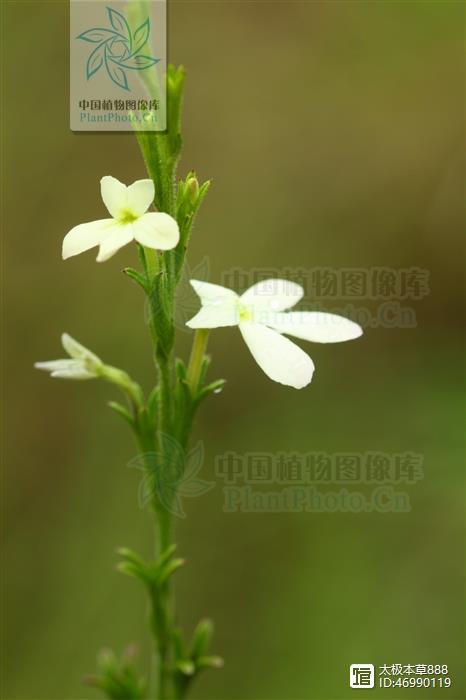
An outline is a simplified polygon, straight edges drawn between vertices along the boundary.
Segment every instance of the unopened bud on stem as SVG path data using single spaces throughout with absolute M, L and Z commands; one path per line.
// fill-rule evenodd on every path
M 187 177 L 186 186 L 186 194 L 191 204 L 195 204 L 199 195 L 199 184 L 197 179 L 194 173 Z

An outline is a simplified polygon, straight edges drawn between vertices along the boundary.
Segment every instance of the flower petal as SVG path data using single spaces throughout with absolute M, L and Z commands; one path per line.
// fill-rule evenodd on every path
M 89 372 L 83 367 L 76 366 L 70 369 L 54 371 L 51 373 L 51 377 L 55 378 L 59 378 L 75 380 L 83 380 L 92 379 L 97 376 L 93 373 Z
M 110 232 L 111 228 L 114 223 L 114 219 L 105 219 L 82 224 L 76 226 L 67 233 L 63 241 L 62 250 L 62 258 L 65 259 L 77 255 L 94 247 L 102 242 Z
M 163 250 L 167 250 L 175 248 L 179 241 L 180 234 L 177 222 L 174 218 L 167 214 L 162 212 L 151 212 L 143 215 L 133 223 L 135 238 L 140 244 L 154 249 Z
M 105 205 L 113 218 L 118 218 L 121 212 L 127 208 L 127 187 L 117 179 L 111 176 L 105 176 L 101 178 L 101 195 Z
M 299 389 L 304 387 L 310 383 L 314 370 L 314 365 L 310 357 L 294 343 L 270 328 L 253 322 L 241 322 L 239 327 L 245 341 L 254 358 L 266 375 L 276 382 Z
M 364 330 L 356 323 L 342 316 L 323 312 L 297 312 L 276 313 L 262 312 L 260 318 L 261 322 L 282 333 L 313 342 L 328 343 L 348 341 L 360 337 Z
M 61 359 L 52 361 L 35 363 L 35 368 L 49 372 L 53 378 L 62 378 L 79 380 L 95 378 L 97 375 L 87 370 L 83 362 L 78 360 L 70 359 Z
M 63 333 L 61 337 L 62 346 L 69 355 L 74 359 L 87 360 L 97 365 L 101 365 L 102 363 L 100 359 L 93 353 L 73 338 L 68 333 Z
M 97 262 L 102 262 L 107 260 L 111 257 L 122 247 L 131 242 L 134 238 L 133 224 L 129 224 L 123 225 L 114 223 L 114 225 L 111 232 L 100 245 L 98 256 L 96 257 Z
M 41 362 L 36 362 L 34 365 L 35 368 L 49 372 L 51 372 L 71 369 L 76 364 L 75 360 L 71 359 L 59 359 L 57 360 Z
M 190 283 L 200 298 L 203 306 L 208 305 L 219 305 L 227 300 L 237 302 L 239 298 L 237 294 L 232 290 L 223 286 L 202 281 L 191 279 Z
M 149 179 L 142 179 L 134 182 L 134 183 L 127 187 L 127 205 L 129 210 L 136 216 L 142 216 L 153 202 L 155 194 L 155 190 L 153 181 Z
M 259 282 L 248 289 L 240 298 L 240 302 L 253 308 L 258 310 L 267 309 L 273 311 L 282 311 L 295 305 L 304 296 L 304 291 L 301 286 L 289 280 L 277 279 L 267 279 Z
M 211 328 L 233 326 L 239 325 L 239 313 L 237 308 L 224 304 L 220 306 L 203 306 L 198 313 L 186 323 L 187 326 L 194 329 L 201 328 Z
M 200 310 L 193 318 L 188 321 L 186 325 L 191 328 L 212 328 L 238 325 L 239 318 L 238 295 L 233 291 L 222 286 L 195 280 L 190 280 L 191 284 L 201 300 L 202 306 Z

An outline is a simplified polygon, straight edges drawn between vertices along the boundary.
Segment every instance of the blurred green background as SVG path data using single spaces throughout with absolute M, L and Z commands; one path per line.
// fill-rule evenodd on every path
M 203 405 L 193 439 L 202 439 L 207 450 L 202 475 L 213 480 L 215 456 L 229 450 L 245 451 L 422 452 L 426 478 L 408 489 L 413 510 L 404 514 L 226 514 L 220 485 L 203 497 L 183 501 L 188 515 L 178 523 L 179 552 L 188 562 L 176 579 L 180 621 L 188 631 L 204 615 L 216 622 L 215 650 L 226 658 L 225 670 L 207 672 L 193 687 L 193 698 L 344 699 L 354 696 L 348 685 L 349 663 L 448 663 L 453 684 L 449 690 L 365 690 L 365 697 L 464 697 L 464 383 L 463 379 L 464 91 L 464 4 L 452 2 L 170 2 L 169 58 L 187 67 L 182 174 L 191 168 L 214 182 L 193 235 L 190 258 L 192 268 L 209 259 L 209 280 L 217 282 L 228 268 L 419 267 L 431 272 L 431 295 L 414 304 L 418 328 L 373 328 L 356 342 L 333 346 L 305 345 L 318 368 L 311 386 L 299 392 L 272 383 L 259 371 L 235 329 L 222 329 L 212 334 L 213 376 L 227 378 L 226 390 Z M 4 698 L 53 700 L 99 697 L 80 680 L 94 670 L 96 650 L 108 644 L 120 652 L 130 640 L 140 642 L 142 669 L 147 657 L 145 602 L 137 584 L 113 571 L 116 545 L 127 545 L 149 556 L 152 540 L 149 514 L 137 508 L 138 473 L 125 466 L 136 453 L 130 434 L 104 403 L 115 395 L 106 385 L 57 382 L 32 369 L 33 361 L 61 357 L 59 335 L 66 330 L 112 364 L 124 366 L 147 387 L 154 379 L 140 293 L 120 271 L 137 260 L 129 247 L 106 264 L 96 265 L 93 252 L 63 263 L 59 252 L 64 233 L 75 224 L 105 216 L 98 185 L 101 175 L 111 174 L 128 183 L 146 175 L 133 135 L 73 134 L 68 129 L 68 5 L 64 2 L 5 2 L 6 52 L 6 238 L 8 306 L 6 534 L 5 541 L 7 637 Z M 190 335 L 182 332 L 178 352 L 187 354 Z

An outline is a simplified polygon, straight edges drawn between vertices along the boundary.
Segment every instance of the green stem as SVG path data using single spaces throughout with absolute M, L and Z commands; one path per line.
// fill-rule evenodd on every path
M 157 666 L 156 671 L 156 700 L 164 700 L 169 697 L 169 686 L 171 679 L 170 661 L 171 657 L 171 632 L 172 626 L 171 593 L 170 578 L 168 578 L 163 585 L 155 590 L 151 598 L 152 610 L 151 615 Z M 170 513 L 157 503 L 155 507 L 157 526 L 157 553 L 159 557 L 167 550 L 171 542 L 171 518 Z
M 165 465 L 163 436 L 171 433 L 173 393 L 172 389 L 173 361 L 171 351 L 161 344 L 156 330 L 155 315 L 162 312 L 160 305 L 162 301 L 158 295 L 154 298 L 157 289 L 159 291 L 160 274 L 164 274 L 164 262 L 161 256 L 154 250 L 145 247 L 145 256 L 147 275 L 151 289 L 149 298 L 151 314 L 150 326 L 153 345 L 154 360 L 157 366 L 159 378 L 159 405 L 157 427 L 155 438 L 156 450 L 161 457 L 156 468 L 163 469 Z M 169 686 L 171 679 L 170 661 L 171 657 L 171 632 L 172 620 L 170 583 L 168 578 L 165 583 L 152 591 L 151 598 L 151 629 L 154 645 L 151 668 L 151 698 L 158 700 L 165 700 L 170 694 Z M 160 501 L 155 492 L 153 502 L 156 525 L 156 560 L 166 552 L 171 543 L 171 515 Z
M 148 284 L 146 290 L 150 306 L 150 327 L 154 358 L 158 372 L 158 382 L 155 426 L 149 426 L 149 442 L 153 441 L 153 450 L 159 454 L 156 468 L 162 470 L 168 467 L 172 455 L 163 453 L 168 449 L 165 437 L 181 441 L 182 448 L 186 447 L 192 422 L 195 402 L 188 398 L 186 407 L 178 403 L 175 394 L 175 376 L 173 354 L 174 331 L 173 310 L 176 286 L 179 280 L 188 236 L 194 213 L 201 201 L 198 185 L 193 175 L 195 190 L 184 191 L 185 201 L 180 201 L 183 211 L 179 211 L 175 191 L 176 172 L 181 150 L 181 108 L 184 78 L 184 70 L 169 66 L 167 73 L 167 131 L 163 133 L 136 132 L 137 137 L 146 166 L 155 188 L 154 204 L 159 211 L 167 213 L 177 219 L 183 238 L 180 242 L 180 249 L 159 253 L 149 248 L 143 248 L 143 264 Z M 173 669 L 174 645 L 174 605 L 170 576 L 151 591 L 151 628 L 155 649 L 153 661 L 156 666 L 151 676 L 151 699 L 164 700 L 169 697 L 181 697 L 176 682 L 176 673 Z M 153 504 L 156 527 L 156 559 L 164 555 L 170 547 L 173 535 L 172 515 L 154 492 Z M 199 330 L 195 336 L 187 373 L 187 380 L 193 397 L 198 393 L 209 331 Z M 177 422 L 181 422 L 181 439 L 179 433 Z
M 171 357 L 158 356 L 157 361 L 160 379 L 160 387 L 159 438 L 163 435 L 169 435 L 171 431 L 172 407 L 173 392 L 172 389 L 172 368 Z M 159 439 L 159 449 L 162 450 L 163 446 L 162 440 Z
M 146 247 L 145 246 L 144 251 L 145 259 L 148 277 L 151 281 L 157 275 L 160 269 L 159 259 L 156 250 Z
M 209 336 L 209 329 L 198 329 L 195 334 L 188 367 L 186 378 L 191 391 L 192 395 L 196 394 L 199 384 L 201 371 Z
M 141 408 L 144 403 L 144 396 L 141 387 L 135 382 L 131 378 L 127 373 L 120 369 L 107 365 L 103 365 L 100 370 L 99 376 L 106 381 L 119 387 L 120 390 L 126 395 L 130 402 L 134 412 L 134 415 L 137 416 L 138 409 Z

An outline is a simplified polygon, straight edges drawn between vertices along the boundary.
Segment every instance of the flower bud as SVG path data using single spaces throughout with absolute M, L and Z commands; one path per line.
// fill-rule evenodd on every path
M 199 184 L 197 179 L 194 173 L 193 173 L 188 176 L 186 183 L 186 195 L 188 199 L 191 204 L 195 204 L 199 195 Z

